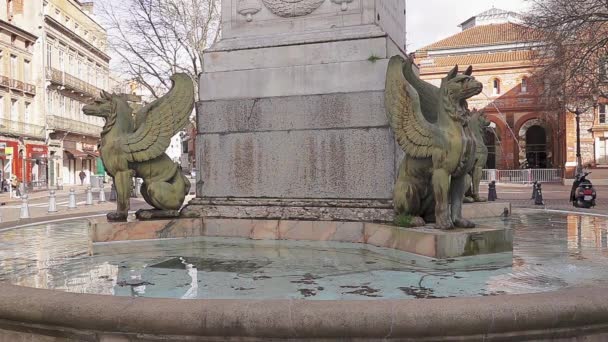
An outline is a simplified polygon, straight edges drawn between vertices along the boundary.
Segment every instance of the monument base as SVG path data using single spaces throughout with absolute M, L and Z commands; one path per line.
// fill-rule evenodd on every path
M 273 220 L 231 219 L 206 218 L 202 219 L 183 219 L 156 221 L 139 221 L 123 223 L 113 223 L 91 220 L 90 235 L 92 243 L 153 239 L 209 237 L 229 237 L 259 240 L 286 240 L 331 241 L 368 244 L 373 246 L 393 249 L 433 258 L 450 258 L 507 252 L 512 251 L 513 234 L 511 229 L 487 227 L 481 227 L 473 229 L 459 229 L 448 231 L 439 230 L 428 227 L 407 229 L 385 224 L 357 222 Z
M 222 218 L 300 220 L 339 221 L 384 222 L 393 223 L 395 214 L 391 200 L 353 200 L 297 199 L 261 198 L 206 198 L 194 198 L 181 212 L 181 216 L 187 218 Z M 471 220 L 509 215 L 511 211 L 511 205 L 507 202 L 480 202 L 480 203 L 463 204 L 463 217 Z

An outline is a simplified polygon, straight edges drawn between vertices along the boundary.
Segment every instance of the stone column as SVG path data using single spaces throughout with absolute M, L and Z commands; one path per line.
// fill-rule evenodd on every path
M 385 76 L 388 59 L 395 54 L 405 54 L 405 0 L 356 0 L 352 1 L 304 0 L 297 2 L 282 0 L 227 0 L 222 2 L 223 39 L 204 53 L 205 69 L 200 78 L 200 94 L 197 145 L 197 196 L 182 213 L 187 216 L 205 216 L 247 218 L 350 220 L 391 220 L 393 184 L 401 155 L 387 122 L 384 105 Z

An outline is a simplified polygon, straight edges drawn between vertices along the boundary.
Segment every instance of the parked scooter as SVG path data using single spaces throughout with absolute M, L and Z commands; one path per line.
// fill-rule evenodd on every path
M 572 202 L 574 207 L 581 208 L 590 208 L 596 206 L 596 192 L 592 185 L 591 181 L 586 178 L 591 172 L 587 172 L 582 175 L 577 175 L 573 183 L 570 197 L 570 201 Z

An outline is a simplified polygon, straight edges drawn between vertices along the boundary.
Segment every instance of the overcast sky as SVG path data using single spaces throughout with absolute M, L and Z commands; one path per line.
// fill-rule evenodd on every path
M 525 10 L 528 6 L 527 0 L 408 0 L 406 4 L 407 6 L 407 37 L 408 53 L 434 42 L 447 37 L 460 31 L 458 25 L 473 16 L 494 7 L 506 10 L 521 12 Z

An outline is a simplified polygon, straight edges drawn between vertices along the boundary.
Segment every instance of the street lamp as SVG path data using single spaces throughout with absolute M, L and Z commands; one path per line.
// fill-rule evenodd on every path
M 576 166 L 575 175 L 582 174 L 582 159 L 580 143 L 580 115 L 588 110 L 592 107 L 595 108 L 597 104 L 599 96 L 598 96 L 597 92 L 593 92 L 592 95 L 593 102 L 591 106 L 587 105 L 583 106 L 582 108 L 577 105 L 574 109 L 570 107 L 564 103 L 565 109 L 574 114 L 575 114 L 576 124 Z M 564 102 L 564 98 L 563 95 L 560 95 L 560 101 Z

